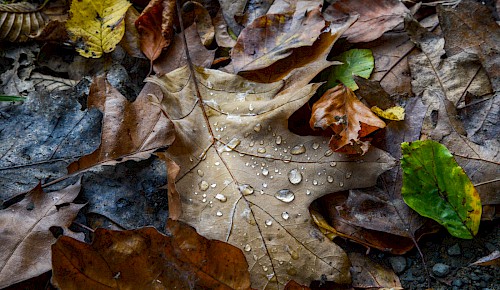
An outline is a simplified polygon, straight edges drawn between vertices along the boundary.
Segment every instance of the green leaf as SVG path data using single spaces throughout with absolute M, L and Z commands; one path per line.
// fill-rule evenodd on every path
M 19 101 L 25 101 L 26 98 L 18 96 L 12 96 L 0 95 L 0 101 L 2 102 Z
M 403 180 L 402 195 L 406 204 L 423 216 L 433 219 L 445 227 L 452 236 L 470 240 L 478 232 L 482 209 L 479 195 L 465 172 L 456 162 L 452 155 L 444 145 L 431 140 L 424 141 L 406 142 L 401 144 L 403 156 L 401 160 L 401 164 L 403 171 Z
M 356 75 L 368 79 L 373 71 L 374 65 L 374 58 L 370 49 L 351 49 L 332 59 L 344 63 L 341 65 L 333 66 L 330 70 L 326 72 L 326 76 L 327 81 L 326 86 L 326 90 L 335 86 L 340 82 L 354 91 L 358 89 L 358 86 L 353 79 L 353 75 Z

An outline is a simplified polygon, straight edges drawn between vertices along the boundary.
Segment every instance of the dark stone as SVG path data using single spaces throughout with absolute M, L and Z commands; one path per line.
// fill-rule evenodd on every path
M 400 274 L 401 273 L 405 270 L 407 265 L 406 260 L 406 258 L 401 256 L 397 256 L 389 258 L 389 262 L 390 262 L 392 268 L 396 274 Z
M 454 281 L 453 279 L 452 285 L 455 286 L 460 287 L 464 284 L 463 283 L 461 279 L 455 279 Z
M 445 277 L 450 271 L 450 266 L 447 265 L 442 263 L 438 263 L 434 265 L 432 269 L 433 274 L 439 277 Z
M 448 255 L 453 256 L 457 256 L 461 255 L 461 250 L 459 245 L 457 244 L 454 245 L 450 247 L 449 247 L 447 251 Z
M 480 278 L 477 274 L 473 273 L 472 273 L 468 276 L 472 279 L 470 280 L 476 281 L 480 280 Z

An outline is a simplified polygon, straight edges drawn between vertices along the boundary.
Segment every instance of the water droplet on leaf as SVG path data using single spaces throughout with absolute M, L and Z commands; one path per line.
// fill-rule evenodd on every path
M 253 186 L 252 188 L 251 186 L 247 184 L 244 184 L 239 186 L 239 190 L 241 194 L 246 196 L 247 195 L 253 194 L 254 192 Z
M 277 192 L 276 192 L 274 196 L 280 201 L 288 203 L 294 200 L 295 196 L 293 192 L 291 190 L 287 189 L 282 189 Z
M 302 173 L 296 169 L 292 169 L 288 174 L 288 178 L 290 182 L 290 183 L 295 184 L 299 184 L 302 180 Z
M 227 199 L 223 194 L 217 193 L 219 194 L 216 194 L 215 198 L 220 201 L 222 202 L 226 202 L 227 200 Z
M 302 144 L 300 144 L 295 146 L 290 150 L 290 153 L 293 155 L 298 155 L 302 154 L 306 152 L 306 149 L 304 145 Z
M 281 215 L 284 220 L 288 220 L 289 218 L 289 213 L 285 211 L 285 213 L 284 211 Z
M 205 191 L 209 188 L 209 186 L 208 182 L 204 181 L 201 181 L 199 184 L 199 186 L 200 190 Z

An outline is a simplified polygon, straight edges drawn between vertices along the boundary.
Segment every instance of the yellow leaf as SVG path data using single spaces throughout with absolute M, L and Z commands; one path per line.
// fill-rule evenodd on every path
M 376 115 L 385 119 L 399 121 L 404 120 L 405 116 L 405 111 L 403 107 L 397 106 L 392 107 L 385 110 L 383 110 L 376 106 L 375 106 L 370 109 L 376 114 Z
M 70 10 L 70 18 L 67 22 L 66 26 L 71 39 L 77 44 L 77 50 L 82 56 L 87 57 L 97 58 L 101 57 L 104 52 L 107 53 L 112 52 L 125 33 L 124 16 L 131 4 L 126 0 L 104 0 L 100 1 L 84 0 L 78 0 L 72 2 Z

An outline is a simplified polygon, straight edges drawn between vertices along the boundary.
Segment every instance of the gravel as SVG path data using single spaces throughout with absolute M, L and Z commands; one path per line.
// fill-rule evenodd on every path
M 450 266 L 442 263 L 438 263 L 434 265 L 432 269 L 433 274 L 439 277 L 445 277 L 450 271 Z

